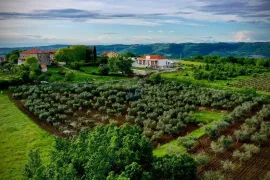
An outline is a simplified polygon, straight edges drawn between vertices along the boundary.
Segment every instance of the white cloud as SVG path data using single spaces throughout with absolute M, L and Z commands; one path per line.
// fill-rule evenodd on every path
M 149 30 L 148 33 L 152 33 L 154 31 Z
M 158 33 L 163 33 L 163 31 L 161 30 L 159 30 Z
M 175 31 L 172 30 L 168 32 L 172 33 Z
M 234 41 L 239 42 L 249 42 L 254 41 L 252 36 L 255 35 L 255 32 L 249 31 L 239 31 L 235 33 L 234 37 Z
M 85 22 L 92 24 L 116 24 L 129 25 L 146 26 L 158 26 L 162 24 L 155 22 L 153 22 L 141 19 L 90 19 L 92 20 L 88 20 Z

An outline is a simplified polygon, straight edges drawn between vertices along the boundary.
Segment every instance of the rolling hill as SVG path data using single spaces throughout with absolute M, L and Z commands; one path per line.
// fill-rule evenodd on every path
M 119 53 L 131 52 L 137 55 L 154 54 L 162 55 L 171 58 L 178 58 L 180 57 L 185 58 L 193 56 L 199 54 L 203 55 L 207 55 L 214 54 L 222 56 L 231 56 L 229 55 L 238 56 L 261 57 L 270 57 L 270 42 L 257 42 L 253 43 L 194 43 L 170 44 L 166 43 L 152 44 L 139 44 L 125 45 L 121 44 L 109 45 L 97 45 L 97 50 L 100 55 L 104 51 L 115 51 Z M 21 47 L 17 48 L 0 48 L 0 55 L 3 55 L 15 49 L 24 50 L 34 48 L 32 47 Z M 47 46 L 34 47 L 42 50 L 56 49 L 69 46 L 70 45 L 53 45 Z

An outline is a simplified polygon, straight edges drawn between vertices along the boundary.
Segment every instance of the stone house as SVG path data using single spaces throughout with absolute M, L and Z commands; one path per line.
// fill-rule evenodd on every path
M 20 51 L 20 56 L 18 60 L 18 65 L 24 64 L 26 58 L 30 57 L 34 57 L 38 59 L 39 63 L 39 64 L 48 66 L 49 64 L 50 66 L 53 61 L 55 56 L 56 50 L 40 51 L 42 50 L 36 49 L 32 49 L 28 50 L 25 51 L 21 52 Z

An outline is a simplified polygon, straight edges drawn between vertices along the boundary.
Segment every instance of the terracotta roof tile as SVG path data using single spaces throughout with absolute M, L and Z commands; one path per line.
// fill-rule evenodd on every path
M 43 52 L 37 49 L 29 49 L 31 50 L 27 50 L 20 53 L 25 54 L 32 54 L 41 53 Z
M 145 59 L 150 60 L 155 60 L 166 59 L 168 58 L 158 55 L 147 55 L 137 58 L 140 60 L 147 60 Z

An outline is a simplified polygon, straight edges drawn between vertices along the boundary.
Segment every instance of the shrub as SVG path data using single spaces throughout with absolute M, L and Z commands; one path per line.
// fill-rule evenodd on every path
M 102 118 L 102 122 L 105 123 L 109 123 L 110 118 L 107 116 L 103 117 Z
M 219 143 L 222 144 L 225 149 L 230 148 L 233 142 L 233 140 L 231 136 L 226 136 L 222 135 L 218 140 Z
M 221 172 L 217 171 L 206 171 L 204 174 L 203 179 L 206 180 L 223 180 L 227 179 L 225 177 Z
M 251 136 L 251 141 L 260 145 L 265 145 L 266 144 L 268 139 L 267 140 L 267 135 L 256 132 L 255 134 Z
M 250 152 L 240 152 L 239 150 L 235 150 L 233 153 L 233 157 L 238 158 L 239 158 L 240 162 L 243 163 L 241 162 L 245 161 L 249 160 L 252 156 Z
M 68 81 L 72 81 L 75 75 L 76 74 L 72 71 L 68 71 L 65 75 L 65 80 Z
M 211 137 L 217 137 L 219 134 L 219 130 L 217 126 L 213 125 L 214 126 L 207 126 L 205 129 L 206 134 Z
M 248 153 L 254 154 L 259 153 L 260 149 L 260 148 L 252 144 L 243 144 L 243 146 L 242 146 L 245 152 L 250 152 Z
M 218 153 L 220 153 L 224 151 L 224 149 L 223 145 L 217 142 L 212 141 L 211 143 L 211 147 L 212 151 L 216 154 L 215 155 Z
M 202 166 L 207 164 L 209 160 L 208 154 L 207 156 L 205 152 L 201 152 L 194 157 L 194 158 L 198 166 Z
M 225 160 L 227 161 L 221 161 L 221 163 L 222 167 L 225 172 L 231 172 L 235 170 L 236 169 L 236 165 L 231 161 L 229 160 Z
M 109 74 L 109 68 L 106 66 L 102 67 L 98 67 L 98 71 L 97 69 L 99 75 L 104 75 L 105 76 Z
M 194 146 L 197 141 L 198 138 L 190 136 L 185 136 L 183 137 L 179 137 L 178 140 L 179 144 L 183 146 L 188 149 L 190 149 Z
M 182 154 L 184 155 L 176 156 L 169 156 L 167 155 L 161 158 L 156 158 L 154 164 L 154 170 L 153 175 L 154 175 L 153 179 L 172 179 L 191 180 L 195 180 L 197 177 L 197 171 L 196 162 L 187 154 Z
M 81 62 L 71 62 L 70 65 L 71 69 L 79 70 L 81 68 L 82 64 Z

